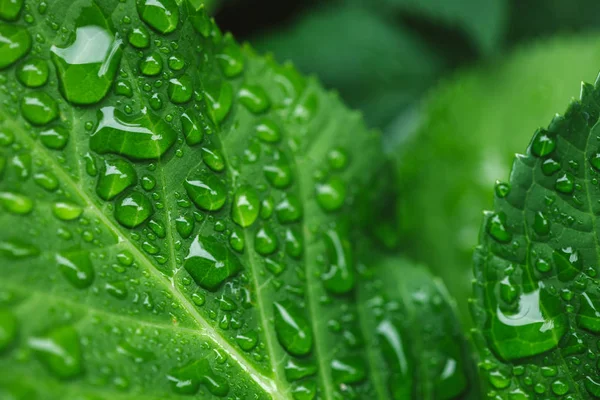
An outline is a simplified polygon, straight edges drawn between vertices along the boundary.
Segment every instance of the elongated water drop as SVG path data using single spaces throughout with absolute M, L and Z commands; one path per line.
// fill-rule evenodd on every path
M 354 286 L 355 278 L 352 249 L 349 240 L 342 233 L 337 230 L 328 230 L 325 234 L 325 242 L 327 247 L 327 251 L 329 263 L 329 270 L 324 273 L 322 278 L 325 288 L 330 291 L 337 294 L 348 293 Z
M 204 161 L 208 167 L 212 170 L 216 172 L 220 172 L 224 170 L 225 166 L 225 161 L 223 155 L 221 151 L 217 149 L 211 149 L 203 146 L 202 151 L 202 156 Z
M 277 237 L 273 230 L 268 226 L 264 226 L 256 231 L 254 240 L 256 252 L 264 256 L 270 255 L 276 251 L 278 246 L 278 242 Z
M 0 204 L 7 211 L 17 215 L 25 215 L 30 213 L 33 209 L 34 202 L 30 198 L 20 194 L 11 192 L 0 192 Z
M 211 211 L 215 211 L 222 208 L 227 198 L 227 191 L 225 186 L 219 178 L 213 175 L 209 175 L 201 178 L 189 178 L 184 182 L 184 186 L 190 198 L 196 206 L 204 210 Z
M 238 94 L 239 101 L 251 112 L 255 114 L 263 113 L 269 109 L 271 105 L 268 95 L 262 87 L 256 85 L 252 85 L 244 84 Z
M 37 125 L 39 126 L 48 124 L 58 118 L 59 114 L 59 109 L 56 100 L 46 93 L 44 92 L 35 92 L 24 95 L 21 101 L 21 111 L 24 118 L 33 125 Z
M 232 212 L 232 217 L 233 221 L 242 227 L 248 227 L 256 220 L 259 214 L 259 199 L 255 190 L 249 186 L 243 186 L 237 190 L 234 196 Z
M 16 316 L 9 310 L 0 308 L 0 352 L 4 350 L 10 346 L 15 340 L 17 336 L 17 328 L 18 322 Z
M 42 364 L 54 375 L 60 379 L 71 379 L 81 375 L 83 371 L 82 364 L 82 351 L 78 334 L 73 327 L 65 326 L 53 330 L 43 336 L 30 338 L 28 342 L 29 346 L 35 353 Z
M 6 258 L 11 259 L 20 259 L 36 257 L 40 254 L 40 250 L 35 246 L 29 243 L 15 239 L 10 240 L 4 240 L 0 241 L 0 255 Z
M 298 356 L 302 356 L 311 352 L 313 340 L 313 335 L 312 330 L 308 322 L 302 314 L 301 310 L 291 302 L 287 301 L 274 303 L 274 324 L 277 337 L 280 343 L 288 353 Z
M 88 253 L 81 251 L 73 251 L 75 252 L 60 253 L 55 256 L 55 260 L 61 273 L 73 286 L 79 289 L 85 289 L 92 285 L 95 277 L 94 269 Z
M 172 32 L 177 28 L 179 21 L 179 7 L 175 1 L 176 0 L 139 0 L 137 3 L 137 9 L 141 19 L 154 29 L 160 33 L 165 34 Z
M 147 160 L 160 158 L 176 141 L 177 134 L 169 124 L 145 109 L 138 115 L 134 117 L 127 116 L 113 107 L 103 107 L 99 113 L 100 121 L 90 140 L 90 148 L 99 154 L 111 153 L 125 156 L 135 160 Z
M 51 149 L 57 150 L 61 150 L 65 148 L 69 139 L 69 133 L 64 127 L 60 126 L 56 126 L 40 132 L 40 141 L 47 147 Z
M 76 219 L 80 217 L 83 213 L 83 209 L 78 205 L 66 202 L 58 202 L 53 205 L 52 211 L 54 215 L 58 218 L 65 221 L 71 221 Z

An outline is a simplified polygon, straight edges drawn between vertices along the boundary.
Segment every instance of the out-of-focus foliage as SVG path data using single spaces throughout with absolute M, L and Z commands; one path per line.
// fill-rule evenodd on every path
M 600 49 L 597 36 L 587 36 L 538 42 L 520 49 L 506 60 L 491 62 L 474 70 L 461 73 L 434 91 L 419 109 L 411 114 L 413 121 L 400 120 L 393 145 L 398 167 L 400 199 L 397 212 L 401 233 L 401 243 L 406 253 L 427 264 L 443 278 L 458 303 L 465 320 L 468 320 L 467 300 L 471 290 L 472 253 L 480 224 L 482 211 L 492 206 L 494 180 L 507 180 L 514 153 L 525 149 L 533 131 L 546 123 L 553 113 L 565 111 L 565 100 L 578 95 L 578 85 L 582 77 L 594 77 L 600 65 Z

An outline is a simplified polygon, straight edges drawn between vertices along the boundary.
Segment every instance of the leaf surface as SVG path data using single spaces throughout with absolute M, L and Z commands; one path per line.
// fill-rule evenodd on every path
M 43 3 L 0 1 L 0 203 L 0 397 L 35 399 L 172 399 L 184 398 L 303 399 L 372 398 L 377 388 L 366 375 L 338 374 L 340 368 L 364 368 L 367 352 L 360 338 L 355 273 L 348 242 L 354 241 L 353 219 L 360 207 L 355 196 L 373 170 L 380 153 L 379 136 L 365 128 L 358 114 L 347 111 L 334 95 L 325 93 L 315 81 L 302 78 L 290 65 L 281 66 L 222 34 L 197 0 L 177 4 L 174 0 L 106 1 L 78 0 Z M 4 4 L 17 5 L 16 16 L 7 14 Z
M 557 115 L 547 128 L 537 129 L 525 155 L 516 156 L 508 182 L 496 191 L 494 211 L 486 213 L 478 249 L 475 255 L 475 298 L 474 317 L 480 329 L 478 339 L 482 361 L 481 365 L 489 396 L 521 398 L 556 397 L 584 399 L 598 398 L 600 385 L 596 371 L 598 324 L 598 282 L 599 242 L 597 217 L 600 192 L 598 185 L 598 140 L 599 90 L 597 85 L 582 84 L 580 100 L 573 100 L 564 115 Z

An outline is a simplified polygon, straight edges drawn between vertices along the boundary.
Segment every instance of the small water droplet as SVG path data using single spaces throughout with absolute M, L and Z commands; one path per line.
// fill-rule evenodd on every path
M 153 214 L 153 208 L 149 199 L 140 192 L 134 191 L 117 201 L 115 208 L 115 218 L 120 224 L 128 228 L 134 228 L 140 225 L 148 219 Z
M 66 129 L 61 126 L 56 126 L 40 132 L 40 141 L 47 147 L 51 149 L 58 150 L 64 149 L 69 139 L 69 133 Z
M 268 164 L 263 167 L 263 170 L 267 179 L 271 185 L 276 188 L 282 189 L 287 187 L 291 184 L 292 180 L 292 172 L 291 167 L 287 158 L 283 153 L 277 152 L 274 154 L 274 158 L 273 162 Z
M 202 141 L 204 134 L 203 130 L 200 125 L 197 115 L 199 115 L 192 108 L 184 113 L 181 117 L 182 129 L 188 145 L 192 146 L 198 144 Z
M 129 187 L 135 184 L 137 177 L 135 170 L 129 162 L 121 159 L 110 160 L 106 159 L 101 169 L 101 172 L 97 182 L 96 193 L 104 200 L 111 200 L 120 194 Z
M 178 104 L 182 104 L 186 103 L 191 100 L 193 92 L 193 87 L 191 78 L 187 75 L 184 75 L 178 78 L 174 78 L 169 80 L 168 90 L 167 88 L 169 98 L 173 103 Z
M 201 209 L 209 211 L 216 211 L 222 208 L 227 198 L 227 189 L 221 180 L 217 177 L 213 175 L 209 175 L 202 178 L 189 178 L 184 182 L 184 186 L 188 195 L 195 205 Z
M 38 58 L 32 58 L 19 65 L 16 74 L 19 81 L 24 85 L 31 88 L 35 88 L 43 86 L 47 82 L 49 75 L 49 69 L 46 61 Z
M 21 101 L 21 111 L 25 119 L 32 124 L 40 126 L 47 124 L 58 118 L 59 114 L 58 105 L 54 98 L 44 92 L 35 92 L 24 95 Z
M 251 85 L 245 84 L 240 89 L 238 94 L 238 98 L 241 104 L 247 108 L 251 112 L 255 114 L 259 114 L 266 111 L 271 107 L 271 103 L 267 94 L 263 88 L 259 86 L 255 85 Z
M 531 144 L 531 150 L 533 154 L 539 157 L 543 157 L 548 155 L 553 152 L 556 147 L 556 139 L 550 136 L 549 132 L 543 129 L 539 129 L 535 134 Z
M 506 215 L 502 212 L 489 215 L 487 222 L 486 227 L 488 233 L 496 240 L 501 243 L 509 243 L 512 239 L 512 234 L 507 230 L 506 225 Z
M 52 211 L 55 216 L 60 219 L 64 221 L 71 221 L 79 218 L 83 212 L 83 209 L 79 206 L 71 203 L 63 202 L 58 202 L 53 205 Z
M 254 240 L 255 248 L 256 252 L 264 256 L 270 255 L 276 251 L 278 246 L 278 242 L 277 237 L 271 228 L 264 226 L 256 231 Z
M 89 287 L 93 283 L 95 276 L 94 269 L 88 254 L 83 251 L 74 251 L 72 252 L 56 254 L 55 260 L 61 273 L 73 286 L 79 289 L 84 289 Z
M 204 161 L 208 167 L 212 170 L 216 172 L 220 172 L 224 170 L 225 166 L 225 161 L 221 151 L 217 149 L 211 149 L 204 147 L 202 150 L 202 156 Z
M 289 194 L 282 197 L 281 201 L 277 204 L 276 209 L 278 219 L 282 224 L 286 224 L 296 222 L 301 219 L 303 214 L 303 210 L 298 197 L 293 194 Z
M 280 130 L 277 124 L 272 120 L 264 117 L 256 127 L 256 134 L 261 141 L 268 143 L 278 143 L 281 139 L 281 135 Z
M 128 39 L 130 44 L 138 49 L 142 49 L 147 48 L 150 44 L 150 35 L 147 29 L 142 26 L 134 28 L 129 32 Z
M 259 215 L 259 199 L 255 190 L 249 186 L 242 186 L 235 192 L 232 208 L 232 218 L 234 222 L 244 228 L 252 225 Z
M 203 237 L 197 236 L 190 246 L 188 254 L 185 259 L 184 267 L 199 286 L 212 291 L 216 290 L 224 281 L 234 276 L 242 269 L 242 265 L 234 253 L 216 239 L 212 237 Z
M 331 212 L 339 209 L 344 205 L 346 194 L 346 186 L 342 179 L 336 177 L 332 177 L 326 182 L 317 184 L 315 189 L 318 204 L 326 211 Z
M 179 7 L 175 1 L 176 0 L 139 0 L 137 3 L 137 8 L 140 18 L 152 28 L 160 33 L 165 34 L 172 32 L 177 28 L 179 21 Z
M 569 172 L 565 172 L 557 179 L 555 185 L 555 189 L 560 192 L 565 194 L 569 194 L 573 193 L 575 186 L 574 182 L 574 178 Z
M 162 71 L 163 65 L 163 61 L 159 53 L 154 52 L 149 55 L 143 58 L 140 62 L 139 66 L 142 73 L 147 76 L 154 76 L 159 75 Z
M 224 75 L 229 78 L 235 77 L 242 73 L 244 68 L 244 59 L 241 48 L 230 38 L 227 38 L 225 46 L 222 49 L 216 56 L 221 70 Z

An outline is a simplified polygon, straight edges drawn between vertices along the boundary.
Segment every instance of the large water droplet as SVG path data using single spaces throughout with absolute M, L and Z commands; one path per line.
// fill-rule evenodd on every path
M 35 92 L 24 95 L 21 101 L 21 111 L 25 119 L 32 124 L 37 125 L 45 125 L 54 120 L 59 116 L 59 109 L 56 100 L 46 93 L 44 92 Z
M 302 314 L 301 309 L 291 302 L 288 301 L 274 302 L 274 324 L 277 337 L 279 341 L 286 351 L 293 355 L 302 356 L 311 352 L 313 340 L 313 335 L 312 330 L 307 320 Z
M 18 67 L 16 75 L 19 81 L 24 85 L 31 88 L 35 88 L 43 86 L 47 82 L 49 75 L 49 69 L 46 61 L 38 58 L 32 58 L 27 60 Z
M 122 40 L 114 36 L 106 19 L 96 4 L 82 9 L 76 23 L 76 30 L 63 47 L 51 46 L 52 60 L 56 67 L 62 93 L 69 102 L 83 105 L 97 103 L 105 97 L 112 85 L 118 69 L 121 56 L 121 48 Z
M 224 46 L 220 52 L 216 56 L 221 70 L 224 75 L 229 78 L 232 78 L 242 73 L 244 68 L 244 58 L 240 47 L 229 37 L 228 37 Z
M 386 365 L 389 370 L 388 386 L 394 400 L 405 399 L 412 398 L 412 371 L 414 367 L 411 359 L 408 357 L 407 344 L 403 338 L 400 330 L 395 322 L 385 319 L 377 325 L 377 335 L 381 341 L 382 351 Z
M 103 200 L 111 200 L 120 194 L 126 189 L 134 184 L 138 178 L 134 168 L 129 162 L 119 159 L 115 160 L 105 160 L 99 176 L 96 188 L 97 193 Z
M 177 368 L 171 371 L 167 377 L 171 384 L 171 387 L 174 393 L 184 395 L 190 395 L 194 394 L 198 391 L 200 383 L 207 387 L 208 391 L 213 395 L 223 397 L 229 393 L 230 388 L 229 384 L 225 378 L 215 373 L 206 359 L 202 359 L 193 362 L 183 367 Z
M 179 8 L 175 0 L 137 0 L 137 6 L 138 12 L 142 20 L 155 30 L 163 34 L 166 34 L 172 32 L 177 28 L 179 20 Z
M 228 114 L 233 104 L 233 87 L 227 82 L 220 82 L 207 85 L 205 95 L 206 93 L 206 102 L 212 112 L 214 122 L 218 124 L 222 122 Z
M 512 239 L 512 234 L 507 230 L 506 225 L 506 215 L 502 212 L 494 214 L 488 216 L 486 227 L 487 232 L 496 240 L 499 242 L 504 243 L 510 242 Z
M 567 332 L 568 321 L 561 309 L 560 300 L 541 287 L 530 291 L 521 293 L 514 312 L 506 313 L 499 305 L 494 313 L 489 333 L 489 343 L 494 352 L 504 360 L 511 360 L 520 359 L 543 353 L 556 347 L 562 337 Z
M 259 214 L 259 199 L 255 190 L 249 186 L 243 186 L 236 191 L 233 202 L 232 215 L 233 221 L 242 227 L 248 227 L 256 220 Z
M 184 186 L 188 195 L 197 207 L 209 211 L 215 211 L 222 208 L 227 198 L 227 191 L 225 186 L 221 180 L 215 175 L 210 175 L 200 178 L 189 178 L 184 182 Z
M 145 27 L 141 26 L 132 29 L 129 33 L 128 38 L 130 44 L 138 49 L 142 49 L 147 48 L 150 44 L 150 35 L 148 31 Z
M 581 295 L 580 308 L 576 318 L 579 326 L 593 333 L 600 333 L 600 299 L 597 295 L 593 295 L 589 293 L 582 293 Z
M 66 129 L 61 126 L 56 126 L 40 132 L 40 140 L 44 145 L 50 149 L 61 150 L 65 148 L 69 139 L 69 133 Z
M 154 76 L 158 75 L 162 72 L 163 64 L 162 58 L 160 54 L 156 52 L 154 52 L 142 59 L 139 64 L 140 70 L 144 75 L 149 76 Z
M 256 252 L 264 256 L 270 255 L 276 251 L 278 246 L 278 242 L 277 237 L 273 231 L 269 226 L 262 226 L 255 234 L 254 243 Z
M 69 326 L 65 326 L 52 330 L 45 336 L 29 338 L 28 343 L 44 366 L 54 375 L 60 379 L 71 379 L 81 375 L 83 371 L 82 362 L 81 347 L 78 334 L 75 329 Z
M 89 287 L 93 283 L 95 276 L 94 269 L 88 253 L 84 251 L 74 251 L 72 252 L 56 254 L 55 260 L 61 273 L 73 286 L 79 289 L 84 289 Z
M 356 383 L 364 380 L 366 376 L 365 363 L 360 357 L 354 356 L 348 356 L 348 357 L 332 359 L 331 364 L 332 376 L 335 382 L 339 384 L 347 384 Z
M 115 218 L 120 224 L 128 228 L 134 228 L 140 225 L 148 219 L 153 214 L 153 208 L 149 199 L 142 193 L 135 191 L 125 196 L 117 201 L 115 208 Z
M 259 139 L 267 143 L 278 143 L 281 139 L 281 135 L 280 130 L 277 124 L 272 120 L 264 117 L 256 127 L 256 133 Z
M 550 136 L 549 132 L 544 129 L 539 129 L 535 134 L 531 144 L 531 150 L 533 154 L 539 157 L 543 157 L 553 152 L 556 146 L 556 140 L 551 136 Z
M 191 245 L 188 254 L 185 259 L 184 266 L 185 268 L 199 286 L 212 291 L 216 290 L 224 281 L 234 276 L 242 269 L 242 265 L 237 257 L 228 247 L 212 237 L 203 237 L 197 236 Z
M 168 94 L 169 98 L 173 103 L 178 104 L 182 104 L 186 103 L 191 100 L 193 92 L 193 87 L 191 78 L 187 75 L 184 75 L 178 78 L 174 78 L 169 80 L 168 90 Z
M 574 177 L 570 173 L 566 172 L 558 177 L 556 181 L 555 186 L 556 190 L 560 192 L 565 194 L 569 194 L 573 193 L 575 186 L 574 181 Z
M 282 197 L 282 198 L 275 208 L 277 213 L 278 220 L 283 224 L 293 223 L 298 221 L 302 218 L 303 210 L 298 197 L 293 194 L 289 194 Z
M 28 53 L 31 47 L 31 37 L 26 28 L 19 26 L 0 23 L 0 69 L 6 68 L 16 62 Z
M 258 334 L 254 331 L 250 331 L 246 333 L 241 333 L 236 336 L 236 341 L 242 350 L 248 352 L 255 348 L 258 342 Z
M 270 184 L 277 188 L 282 189 L 287 187 L 291 184 L 292 180 L 292 171 L 289 162 L 284 154 L 279 152 L 274 153 L 274 158 L 273 162 L 266 165 L 263 168 L 265 175 Z
M 112 107 L 105 107 L 100 110 L 100 121 L 90 140 L 90 148 L 100 154 L 111 153 L 122 155 L 135 160 L 146 160 L 159 158 L 176 142 L 177 134 L 166 122 L 145 109 L 136 117 L 129 117 Z
M 197 116 L 197 112 L 191 109 L 184 113 L 181 117 L 182 129 L 188 145 L 192 146 L 197 144 L 201 142 L 203 138 L 204 133 Z
M 346 186 L 342 179 L 336 177 L 332 177 L 326 183 L 320 183 L 316 185 L 316 195 L 318 204 L 326 211 L 334 211 L 340 209 L 344 203 L 346 195 Z
M 204 147 L 202 150 L 202 154 L 203 160 L 210 169 L 216 172 L 220 172 L 224 170 L 225 166 L 225 160 L 223 155 L 221 151 L 217 149 L 212 149 Z
M 252 85 L 244 84 L 241 88 L 238 94 L 239 101 L 243 105 L 251 112 L 255 114 L 263 113 L 269 109 L 271 105 L 268 95 L 262 87 L 256 85 Z
M 30 198 L 20 194 L 11 192 L 0 192 L 0 204 L 7 211 L 17 215 L 25 215 L 30 213 L 33 209 L 34 202 Z
M 23 0 L 0 0 L 0 18 L 9 21 L 13 21 L 17 19 L 21 11 L 23 4 Z
M 326 289 L 334 293 L 339 294 L 346 293 L 354 287 L 355 278 L 352 249 L 349 240 L 337 230 L 328 230 L 325 234 L 325 240 L 329 263 L 329 270 L 322 275 L 323 283 Z

